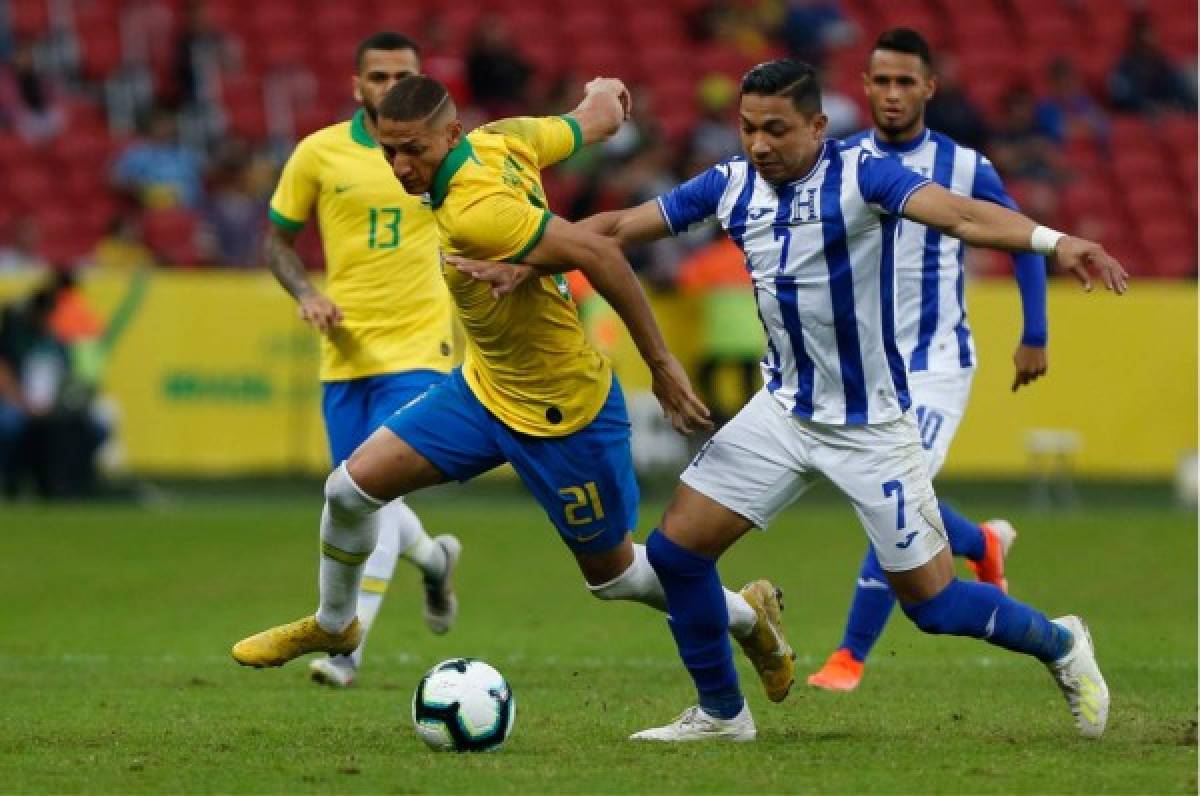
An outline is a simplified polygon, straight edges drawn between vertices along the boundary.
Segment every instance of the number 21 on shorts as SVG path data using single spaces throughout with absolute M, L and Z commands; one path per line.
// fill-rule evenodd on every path
M 572 526 L 587 524 L 591 522 L 603 519 L 605 514 L 595 481 L 590 481 L 580 486 L 571 486 L 557 490 L 559 494 L 563 499 L 572 501 L 563 506 L 567 523 Z

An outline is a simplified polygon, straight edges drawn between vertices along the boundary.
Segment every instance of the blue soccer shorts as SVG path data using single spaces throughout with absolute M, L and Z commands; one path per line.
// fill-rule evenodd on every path
M 348 458 L 390 416 L 446 377 L 443 373 L 432 370 L 415 370 L 348 380 L 322 382 L 322 409 L 332 462 L 335 467 Z
M 598 553 L 613 549 L 636 527 L 639 492 L 631 455 L 631 429 L 622 392 L 615 376 L 605 404 L 588 426 L 563 437 L 536 437 L 513 431 L 489 412 L 472 392 L 458 369 L 385 422 L 387 427 L 414 448 L 448 478 L 464 482 L 508 461 L 540 504 L 568 546 L 575 552 Z

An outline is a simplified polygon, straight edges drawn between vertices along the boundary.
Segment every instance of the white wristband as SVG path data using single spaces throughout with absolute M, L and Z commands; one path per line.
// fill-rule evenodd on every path
M 1064 237 L 1064 233 L 1058 231 L 1048 227 L 1039 225 L 1033 231 L 1031 238 L 1031 250 L 1037 253 L 1048 256 L 1055 253 L 1057 244 L 1060 239 Z

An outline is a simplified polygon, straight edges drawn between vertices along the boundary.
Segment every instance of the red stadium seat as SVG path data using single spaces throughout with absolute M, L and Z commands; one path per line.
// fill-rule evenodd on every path
M 120 33 L 115 24 L 115 20 L 107 20 L 83 28 L 80 32 L 80 67 L 83 76 L 90 80 L 102 80 L 107 78 L 122 64 L 123 52 Z
M 28 161 L 12 163 L 4 178 L 13 204 L 24 209 L 33 209 L 42 206 L 55 203 L 57 191 L 56 181 L 51 176 L 41 158 L 34 158 Z
M 47 0 L 13 0 L 10 4 L 10 23 L 12 31 L 18 39 L 33 40 L 45 36 L 49 31 L 49 12 Z
M 177 265 L 195 265 L 199 263 L 200 256 L 197 238 L 200 230 L 200 221 L 194 212 L 180 208 L 149 211 L 143 216 L 143 232 L 147 245 L 161 257 L 165 263 Z

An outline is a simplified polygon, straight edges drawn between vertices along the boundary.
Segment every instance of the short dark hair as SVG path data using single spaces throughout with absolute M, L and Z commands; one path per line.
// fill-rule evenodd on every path
M 362 40 L 357 47 L 355 53 L 355 68 L 356 74 L 361 71 L 366 52 L 370 50 L 383 50 L 387 51 L 410 50 L 419 57 L 420 50 L 417 44 L 410 38 L 403 34 L 387 31 L 381 31 L 373 34 Z
M 445 86 L 435 79 L 425 75 L 411 75 L 400 80 L 386 93 L 378 108 L 378 113 L 381 118 L 397 121 L 410 121 L 426 119 L 448 101 L 449 93 Z
M 877 39 L 871 51 L 882 50 L 918 56 L 925 68 L 932 68 L 932 56 L 930 46 L 924 37 L 914 29 L 902 27 L 898 27 L 884 31 Z
M 745 73 L 741 82 L 741 93 L 764 96 L 789 96 L 795 109 L 806 116 L 811 116 L 821 111 L 821 94 L 816 70 L 810 65 L 800 61 L 784 58 L 758 64 Z

